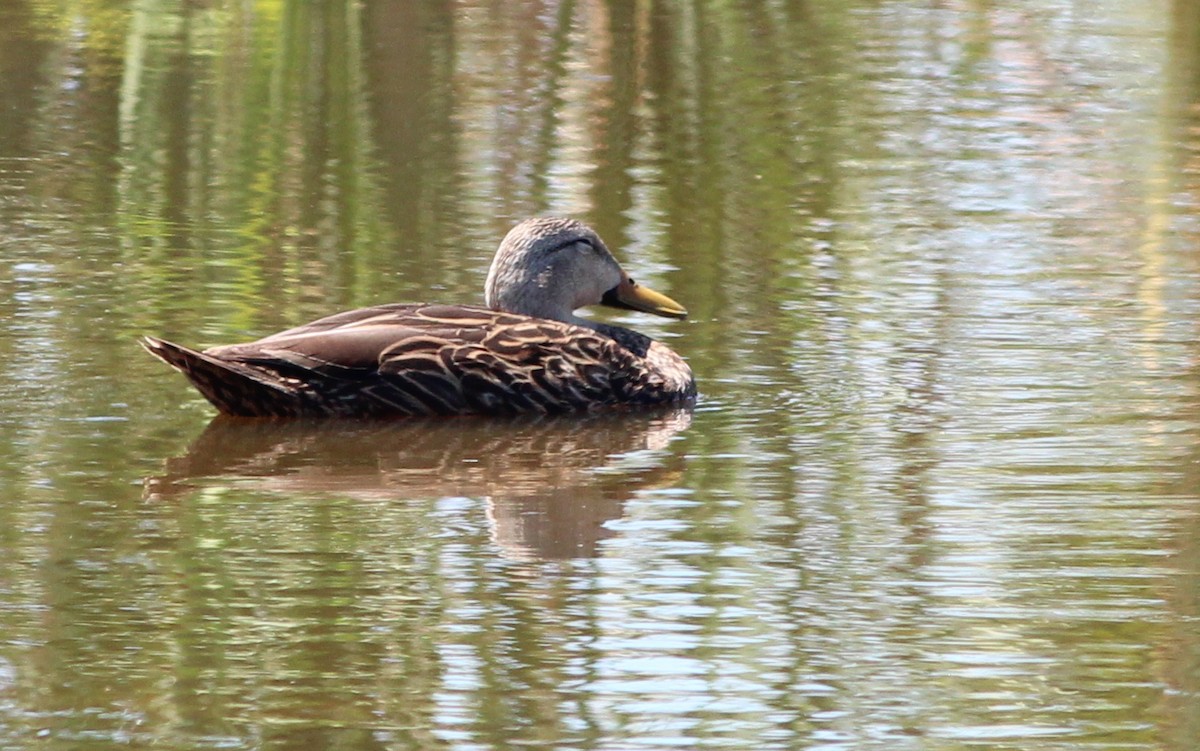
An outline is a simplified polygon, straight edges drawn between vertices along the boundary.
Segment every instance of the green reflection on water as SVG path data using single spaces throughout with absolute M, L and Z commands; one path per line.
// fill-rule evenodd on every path
M 1195 529 L 1200 437 L 1197 230 L 1200 76 L 1197 3 L 1103 3 L 1083 14 L 1063 3 L 559 3 L 9 2 L 0 8 L 0 538 L 0 744 L 341 747 L 736 747 L 771 748 L 1190 748 L 1198 726 Z M 548 424 L 207 425 L 211 411 L 182 381 L 136 351 L 132 336 L 149 331 L 201 345 L 253 336 L 350 306 L 394 300 L 477 300 L 493 246 L 515 219 L 540 212 L 576 213 L 595 225 L 632 269 L 694 311 L 687 324 L 630 321 L 689 356 L 705 396 L 696 414 Z

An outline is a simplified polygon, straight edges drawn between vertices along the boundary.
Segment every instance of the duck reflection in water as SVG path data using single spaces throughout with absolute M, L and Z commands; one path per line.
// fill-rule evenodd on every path
M 164 474 L 144 480 L 146 498 L 165 499 L 224 482 L 269 493 L 308 495 L 338 495 L 367 500 L 397 500 L 461 497 L 484 499 L 491 538 L 505 556 L 519 560 L 595 557 L 601 540 L 611 535 L 605 524 L 622 516 L 625 502 L 640 490 L 674 485 L 679 478 L 681 459 L 663 451 L 674 436 L 691 425 L 690 407 L 634 413 L 504 418 L 415 419 L 402 421 L 246 420 L 223 417 L 214 419 L 183 456 L 167 460 Z

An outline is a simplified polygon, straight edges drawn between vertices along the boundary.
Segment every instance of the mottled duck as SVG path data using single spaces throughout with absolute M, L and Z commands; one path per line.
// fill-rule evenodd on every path
M 533 218 L 516 225 L 501 242 L 486 279 L 485 307 L 447 304 L 387 304 L 340 313 L 248 343 L 219 346 L 199 352 L 149 335 L 140 340 L 147 351 L 181 371 L 218 410 L 231 415 L 290 417 L 552 413 L 687 402 L 696 395 L 695 381 L 687 363 L 667 346 L 635 331 L 575 316 L 575 309 L 600 304 L 684 319 L 687 311 L 672 299 L 633 282 L 591 227 L 566 218 Z

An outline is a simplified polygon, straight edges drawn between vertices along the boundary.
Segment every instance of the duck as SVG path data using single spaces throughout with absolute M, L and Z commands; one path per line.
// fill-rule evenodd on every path
M 486 277 L 483 304 L 391 303 L 338 313 L 252 341 L 195 350 L 151 335 L 139 338 L 145 350 L 182 373 L 220 413 L 243 417 L 370 417 L 545 414 L 684 404 L 696 399 L 696 381 L 686 361 L 665 344 L 631 329 L 575 315 L 578 309 L 600 305 L 684 320 L 687 309 L 667 296 L 634 281 L 594 230 L 578 220 L 562 217 L 534 217 L 518 223 L 503 237 Z

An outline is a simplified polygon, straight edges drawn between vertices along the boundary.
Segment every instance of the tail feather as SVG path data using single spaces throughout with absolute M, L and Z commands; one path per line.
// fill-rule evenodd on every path
M 156 337 L 143 336 L 138 341 L 145 350 L 178 370 L 222 413 L 241 416 L 295 416 L 301 413 L 301 398 L 293 389 L 267 380 L 250 366 L 231 363 Z

